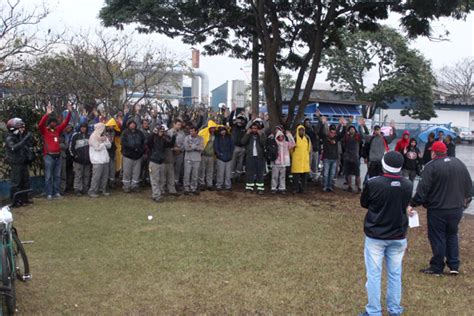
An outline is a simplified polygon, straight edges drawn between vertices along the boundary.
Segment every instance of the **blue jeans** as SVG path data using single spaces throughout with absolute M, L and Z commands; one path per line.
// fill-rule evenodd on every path
M 45 191 L 47 196 L 51 195 L 52 196 L 59 194 L 60 190 L 60 184 L 61 180 L 60 176 L 61 170 L 61 158 L 55 158 L 50 155 L 44 156 L 45 172 Z
M 383 263 L 384 258 L 387 270 L 387 286 L 386 299 L 387 309 L 390 314 L 400 314 L 404 311 L 400 305 L 402 290 L 402 262 L 407 243 L 407 239 L 397 240 L 380 240 L 366 237 L 365 242 L 365 247 L 364 251 L 367 279 L 366 287 L 368 298 L 368 303 L 366 306 L 366 312 L 370 315 L 382 315 L 382 307 L 380 302 L 381 296 L 381 283 Z
M 324 159 L 323 162 L 323 189 L 333 189 L 333 180 L 335 176 L 336 172 L 337 164 L 337 160 Z

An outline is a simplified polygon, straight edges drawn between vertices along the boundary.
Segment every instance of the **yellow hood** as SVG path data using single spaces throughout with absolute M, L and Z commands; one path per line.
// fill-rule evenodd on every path
M 120 132 L 120 128 L 115 119 L 114 118 L 110 118 L 112 119 L 109 119 L 105 125 L 107 127 L 113 127 L 115 131 Z
M 208 123 L 207 127 L 199 131 L 198 135 L 202 137 L 204 141 L 204 146 L 205 148 L 210 138 L 210 128 L 214 128 L 213 127 L 217 129 L 220 125 L 216 124 L 216 122 L 212 120 L 209 120 Z

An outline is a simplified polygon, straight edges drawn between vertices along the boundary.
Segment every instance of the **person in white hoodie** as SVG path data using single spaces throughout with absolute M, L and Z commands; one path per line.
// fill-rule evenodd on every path
M 106 191 L 107 187 L 110 157 L 107 150 L 112 146 L 108 138 L 105 134 L 105 124 L 101 123 L 97 123 L 94 127 L 94 131 L 89 138 L 89 154 L 92 165 L 92 178 L 90 188 L 88 193 L 90 197 L 97 198 L 100 191 L 105 196 L 111 195 Z
M 286 192 L 286 168 L 290 166 L 291 162 L 290 156 L 290 152 L 295 146 L 295 141 L 290 131 L 286 131 L 286 138 L 282 129 L 278 128 L 277 127 L 275 135 L 275 140 L 278 146 L 278 155 L 276 159 L 272 163 L 272 171 L 271 190 L 272 194 L 276 194 L 278 192 L 285 194 Z

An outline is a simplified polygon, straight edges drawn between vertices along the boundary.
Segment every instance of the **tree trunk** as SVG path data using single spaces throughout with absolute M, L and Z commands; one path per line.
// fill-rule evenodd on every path
M 252 88 L 252 101 L 251 105 L 252 119 L 258 118 L 259 112 L 259 53 L 258 36 L 254 35 L 253 41 L 252 62 L 252 84 L 251 82 Z

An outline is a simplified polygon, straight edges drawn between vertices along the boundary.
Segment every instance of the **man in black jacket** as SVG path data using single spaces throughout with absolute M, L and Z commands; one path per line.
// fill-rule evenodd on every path
M 121 138 L 123 161 L 123 174 L 122 179 L 124 192 L 138 191 L 140 182 L 141 170 L 142 161 L 145 147 L 145 136 L 141 131 L 137 129 L 137 125 L 134 120 L 129 120 L 127 123 L 127 129 L 122 133 Z
M 166 135 L 164 126 L 158 126 L 153 129 L 153 133 L 149 138 L 147 143 L 149 150 L 149 172 L 152 191 L 152 198 L 156 203 L 161 201 L 163 178 L 165 174 L 165 162 L 167 154 L 167 150 L 171 149 L 174 145 L 175 137 L 171 138 L 170 136 Z M 174 180 L 172 184 L 174 187 Z
M 245 147 L 242 143 L 242 139 L 246 132 L 246 128 L 247 120 L 244 115 L 239 115 L 236 119 L 232 124 L 232 137 L 234 144 L 234 149 L 232 159 L 232 165 L 231 170 L 233 179 L 239 179 L 243 171 L 243 167 L 245 155 Z
M 73 158 L 74 182 L 73 187 L 76 195 L 81 195 L 86 193 L 84 192 L 88 192 L 90 183 L 91 175 L 91 164 L 89 154 L 89 143 L 88 124 L 84 122 L 80 126 L 80 130 L 72 136 L 70 145 L 69 146 L 70 153 Z
M 385 258 L 387 273 L 387 308 L 390 315 L 399 315 L 404 311 L 400 305 L 402 289 L 402 262 L 407 243 L 406 237 L 408 226 L 407 208 L 412 194 L 413 184 L 400 175 L 404 160 L 400 153 L 391 150 L 383 156 L 382 163 L 384 175 L 368 179 L 361 196 L 361 206 L 368 209 L 364 223 L 364 231 L 366 236 L 364 253 L 367 277 L 366 287 L 368 296 L 368 302 L 365 312 L 359 315 L 382 315 L 382 307 L 380 302 L 382 266 Z
M 31 133 L 25 133 L 25 123 L 19 118 L 12 118 L 7 122 L 8 134 L 5 141 L 6 149 L 6 160 L 10 166 L 10 196 L 13 207 L 18 207 L 30 203 L 27 193 L 17 197 L 15 202 L 13 198 L 16 192 L 29 189 L 30 187 L 30 181 L 28 169 L 28 146 L 31 147 Z
M 246 183 L 245 192 L 250 193 L 254 192 L 256 187 L 257 194 L 264 194 L 264 175 L 265 163 L 264 148 L 266 140 L 266 137 L 263 130 L 263 126 L 257 122 L 253 122 L 242 139 L 242 143 L 246 149 Z
M 424 274 L 442 275 L 445 265 L 445 259 L 451 275 L 457 275 L 459 271 L 460 259 L 459 261 L 458 227 L 462 217 L 464 209 L 468 206 L 471 200 L 472 181 L 469 172 L 464 164 L 458 159 L 454 157 L 448 157 L 446 145 L 442 142 L 438 141 L 433 143 L 431 151 L 432 160 L 425 166 L 421 175 L 421 180 L 417 187 L 417 191 L 410 204 L 412 208 L 422 204 L 427 210 L 428 236 L 431 246 L 433 255 L 430 261 L 430 267 L 421 270 Z

